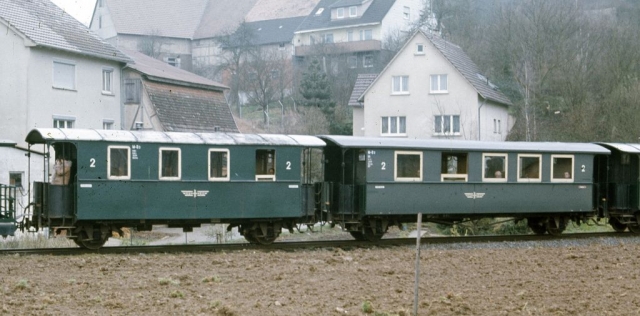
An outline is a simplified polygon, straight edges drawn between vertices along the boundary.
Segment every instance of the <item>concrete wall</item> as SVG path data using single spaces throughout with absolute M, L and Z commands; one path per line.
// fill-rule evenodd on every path
M 28 69 L 31 52 L 30 48 L 25 46 L 29 41 L 23 38 L 15 31 L 0 21 L 0 60 L 4 61 L 0 63 L 0 138 L 17 142 L 23 141 L 26 135 L 26 127 L 29 123 L 28 110 L 29 95 L 28 86 L 29 82 Z
M 31 162 L 31 181 L 42 181 L 44 177 L 42 154 L 32 153 L 30 159 L 24 155 L 28 152 L 23 149 L 7 146 L 0 146 L 0 170 L 0 184 L 6 185 L 10 185 L 10 172 L 18 172 L 22 173 L 22 188 L 17 190 L 17 197 L 16 216 L 20 216 L 29 202 L 28 194 L 29 168 L 29 159 Z

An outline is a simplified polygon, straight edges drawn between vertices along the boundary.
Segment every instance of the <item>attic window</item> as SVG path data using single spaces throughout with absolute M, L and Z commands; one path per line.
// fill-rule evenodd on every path
M 315 14 L 316 16 L 321 15 L 324 10 L 324 8 L 319 8 Z
M 352 6 L 350 7 L 349 8 L 349 17 L 356 17 L 357 15 L 357 8 L 356 6 Z
M 418 55 L 424 55 L 425 53 L 424 48 L 424 44 L 420 43 L 416 44 L 416 50 L 415 54 Z

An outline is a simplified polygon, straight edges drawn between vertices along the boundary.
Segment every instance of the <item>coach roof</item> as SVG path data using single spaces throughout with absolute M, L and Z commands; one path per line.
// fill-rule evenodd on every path
M 612 148 L 621 152 L 633 154 L 640 154 L 640 144 L 622 143 L 597 143 L 608 148 Z
M 53 142 L 58 141 L 99 141 L 119 143 L 161 143 L 184 144 L 229 145 L 267 145 L 290 146 L 311 146 L 318 147 L 325 146 L 325 143 L 317 137 L 304 135 L 253 134 L 222 133 L 194 133 L 172 132 L 144 131 L 106 130 L 82 129 L 67 129 L 45 128 L 38 128 L 32 130 L 27 136 L 25 140 L 29 143 L 33 144 Z
M 410 139 L 358 137 L 327 135 L 323 135 L 318 137 L 345 148 L 382 148 L 405 149 L 425 149 L 455 151 L 487 151 L 516 152 L 539 152 L 562 153 L 581 153 L 610 154 L 609 150 L 599 145 L 587 143 L 534 142 L 490 142 L 480 141 L 452 140 Z

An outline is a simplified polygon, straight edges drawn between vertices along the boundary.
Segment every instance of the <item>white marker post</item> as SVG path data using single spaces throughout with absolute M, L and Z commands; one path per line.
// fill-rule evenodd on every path
M 420 264 L 420 253 L 421 231 L 422 217 L 422 213 L 418 213 L 417 224 L 416 248 L 416 264 L 414 296 L 414 315 L 417 316 L 418 314 L 419 288 Z

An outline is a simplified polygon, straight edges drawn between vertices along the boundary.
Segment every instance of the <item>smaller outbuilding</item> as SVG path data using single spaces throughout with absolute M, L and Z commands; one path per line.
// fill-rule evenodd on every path
M 172 66 L 161 61 L 145 55 L 139 52 L 124 50 L 135 62 L 126 65 L 123 72 L 124 90 L 123 102 L 124 106 L 123 112 L 125 129 L 132 130 L 146 130 L 180 132 L 239 132 L 224 94 L 228 87 L 222 84 Z

